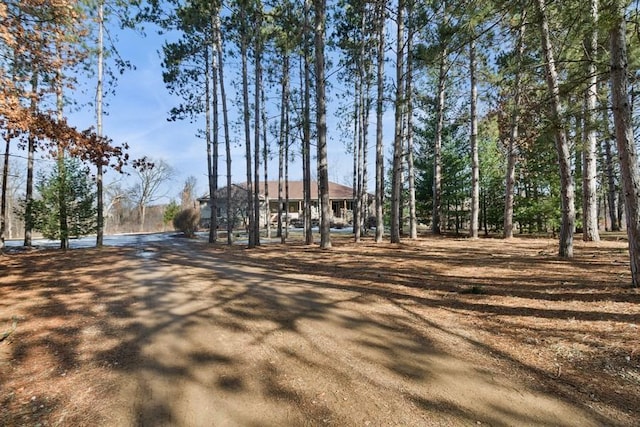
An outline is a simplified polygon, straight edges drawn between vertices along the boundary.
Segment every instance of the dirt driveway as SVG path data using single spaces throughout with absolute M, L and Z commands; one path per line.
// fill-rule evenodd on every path
M 640 415 L 640 293 L 627 287 L 626 243 L 615 241 L 589 245 L 579 243 L 575 260 L 563 262 L 554 256 L 556 242 L 542 239 L 478 240 L 429 238 L 401 245 L 355 244 L 338 240 L 332 252 L 299 245 L 267 245 L 254 250 L 208 245 L 204 242 L 179 239 L 136 247 L 77 250 L 66 253 L 46 251 L 0 256 L 0 333 L 10 327 L 13 315 L 18 321 L 16 330 L 0 344 L 0 425 L 213 426 L 297 426 L 306 425 L 367 426 L 554 425 L 558 426 L 637 425 Z

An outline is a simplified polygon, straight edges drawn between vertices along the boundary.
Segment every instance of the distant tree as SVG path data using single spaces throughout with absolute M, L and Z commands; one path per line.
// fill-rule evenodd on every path
M 130 196 L 135 202 L 140 221 L 140 231 L 144 231 L 146 209 L 149 204 L 157 200 L 164 195 L 159 193 L 162 185 L 173 178 L 174 174 L 173 168 L 163 160 L 155 161 L 147 161 L 142 167 L 135 169 L 135 173 L 138 181 L 130 190 Z
M 58 161 L 49 174 L 40 174 L 36 184 L 36 189 L 40 196 L 32 201 L 31 212 L 31 217 L 25 219 L 30 222 L 34 229 L 40 231 L 45 238 L 53 239 L 68 240 L 61 244 L 61 248 L 67 248 L 69 238 L 82 236 L 95 232 L 96 228 L 96 218 L 95 195 L 92 181 L 87 171 L 77 159 L 66 158 L 64 162 L 64 169 L 60 170 Z M 67 219 L 67 230 L 60 227 L 60 206 L 64 206 Z M 63 200 L 59 199 L 60 195 L 64 196 Z
M 163 217 L 163 221 L 165 225 L 173 222 L 176 217 L 181 210 L 181 208 L 173 199 L 165 208 Z
M 185 181 L 183 188 L 180 194 L 181 199 L 181 203 L 180 207 L 184 210 L 189 208 L 194 207 L 195 199 L 196 199 L 195 194 L 195 188 L 197 184 L 197 179 L 193 176 L 189 176 Z

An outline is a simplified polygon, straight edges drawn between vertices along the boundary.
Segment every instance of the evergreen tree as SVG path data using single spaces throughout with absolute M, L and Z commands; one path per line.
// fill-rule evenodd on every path
M 69 237 L 78 237 L 96 232 L 96 217 L 95 194 L 92 182 L 87 171 L 78 160 L 70 158 L 64 158 L 62 169 L 57 161 L 50 174 L 40 174 L 36 184 L 36 189 L 40 197 L 32 201 L 31 212 L 31 218 L 27 218 L 35 230 L 39 231 L 48 239 L 61 239 L 61 248 L 67 248 Z M 60 206 L 64 206 L 65 213 L 67 217 L 67 229 L 60 227 Z

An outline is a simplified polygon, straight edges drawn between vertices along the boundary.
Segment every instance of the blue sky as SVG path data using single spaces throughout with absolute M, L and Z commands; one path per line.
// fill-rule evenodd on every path
M 108 95 L 103 132 L 117 143 L 128 142 L 132 159 L 145 156 L 155 159 L 163 159 L 175 169 L 176 177 L 164 190 L 166 202 L 176 197 L 186 178 L 192 175 L 198 179 L 198 194 L 207 194 L 207 167 L 205 141 L 195 136 L 199 125 L 187 121 L 167 121 L 169 110 L 180 102 L 179 98 L 172 96 L 166 88 L 162 80 L 161 58 L 158 52 L 166 38 L 149 29 L 145 35 L 128 30 L 113 30 L 117 35 L 117 47 L 122 57 L 132 63 L 136 67 L 119 76 L 115 95 Z M 351 181 L 352 155 L 346 153 L 335 115 L 337 103 L 330 102 L 328 109 L 329 176 L 332 181 L 347 184 Z M 245 147 L 235 142 L 232 153 L 233 182 L 245 181 Z M 93 107 L 88 106 L 77 112 L 69 113 L 71 123 L 81 129 L 95 124 Z M 226 84 L 229 100 L 233 99 L 233 81 L 235 77 L 233 59 L 229 59 L 226 65 Z M 375 141 L 373 132 L 370 139 L 369 173 L 370 188 L 374 181 Z M 269 179 L 277 179 L 277 148 L 273 146 L 274 159 L 269 162 Z M 300 162 L 290 165 L 290 179 L 302 179 L 302 169 Z M 336 91 L 341 90 L 339 82 L 334 80 L 328 92 L 329 99 L 336 99 Z M 241 131 L 232 127 L 230 140 L 238 142 L 243 138 Z M 118 178 L 114 172 L 108 172 L 107 182 Z M 220 170 L 224 173 L 224 157 L 220 158 Z M 235 117 L 236 106 L 230 105 L 231 115 Z M 226 178 L 222 175 L 219 182 L 224 185 Z M 314 173 L 316 167 L 314 158 L 311 166 Z M 220 146 L 220 153 L 224 156 L 224 146 Z M 132 181 L 130 177 L 125 179 L 125 183 Z

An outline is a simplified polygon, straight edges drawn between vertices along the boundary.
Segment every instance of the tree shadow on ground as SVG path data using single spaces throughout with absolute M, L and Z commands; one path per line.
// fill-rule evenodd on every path
M 1 310 L 18 310 L 25 333 L 16 335 L 10 358 L 15 374 L 0 379 L 0 390 L 13 390 L 21 367 L 36 359 L 52 369 L 45 380 L 58 384 L 60 372 L 77 369 L 95 373 L 97 378 L 116 385 L 106 395 L 123 403 L 117 415 L 94 412 L 98 420 L 130 420 L 139 425 L 197 424 L 207 418 L 247 425 L 349 424 L 393 420 L 410 424 L 420 419 L 502 423 L 510 420 L 526 424 L 552 420 L 550 413 L 514 412 L 507 403 L 488 400 L 485 407 L 456 405 L 428 387 L 445 378 L 471 376 L 490 384 L 490 377 L 477 362 L 495 358 L 508 363 L 530 378 L 525 387 L 540 395 L 553 396 L 577 408 L 597 425 L 611 420 L 566 390 L 584 385 L 569 378 L 553 379 L 548 371 L 527 364 L 492 345 L 424 314 L 429 310 L 443 310 L 480 317 L 529 318 L 534 321 L 572 318 L 584 323 L 603 322 L 640 323 L 638 312 L 623 312 L 594 303 L 580 308 L 525 306 L 526 299 L 557 303 L 636 302 L 634 293 L 620 298 L 618 277 L 602 282 L 606 272 L 591 268 L 595 276 L 582 285 L 588 296 L 559 281 L 565 276 L 550 269 L 557 259 L 524 255 L 496 260 L 492 267 L 512 272 L 511 277 L 456 275 L 456 270 L 485 267 L 490 254 L 477 248 L 458 249 L 453 260 L 445 248 L 388 247 L 383 249 L 340 246 L 329 252 L 303 247 L 268 247 L 251 251 L 214 247 L 188 241 L 170 245 L 155 243 L 144 248 L 71 252 L 71 257 L 57 253 L 37 254 L 21 258 L 10 270 L 12 279 L 1 281 Z M 638 411 L 637 401 L 614 399 L 605 388 L 599 398 L 620 411 Z M 47 411 L 53 418 L 69 405 L 72 399 L 52 393 Z M 1 415 L 2 424 L 17 423 L 26 406 L 4 399 L 15 412 Z M 480 353 L 466 361 L 456 354 L 456 344 Z M 460 290 L 470 286 L 482 286 L 489 295 L 461 295 Z M 531 279 L 522 269 L 538 265 L 544 273 Z M 120 375 L 130 377 L 130 387 L 118 387 Z M 551 327 L 542 333 L 552 338 L 562 334 Z M 86 413 L 65 419 L 71 422 L 85 420 Z M 515 333 L 507 324 L 501 323 L 502 333 Z M 458 364 L 444 364 L 443 359 L 455 359 Z M 592 333 L 588 325 L 576 333 Z M 422 263 L 420 268 L 407 265 L 409 261 Z M 91 414 L 90 403 L 83 408 Z

